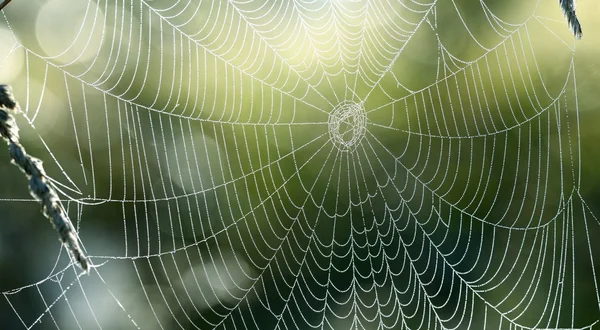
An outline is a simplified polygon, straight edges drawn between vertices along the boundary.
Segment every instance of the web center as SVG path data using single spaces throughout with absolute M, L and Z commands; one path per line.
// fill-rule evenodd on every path
M 366 114 L 362 104 L 349 101 L 344 101 L 336 106 L 329 116 L 328 126 L 331 140 L 340 151 L 347 152 L 353 151 L 365 134 L 366 126 Z

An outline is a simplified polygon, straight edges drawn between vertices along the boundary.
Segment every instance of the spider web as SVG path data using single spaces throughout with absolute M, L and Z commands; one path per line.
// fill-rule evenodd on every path
M 580 194 L 582 159 L 574 44 L 556 3 L 512 1 L 359 1 L 343 0 L 195 1 L 147 0 L 70 2 L 56 1 L 14 1 L 3 11 L 3 71 L 24 111 L 18 119 L 26 148 L 43 161 L 95 267 L 89 276 L 82 276 L 47 228 L 42 228 L 38 206 L 27 194 L 25 184 L 16 178 L 0 190 L 0 207 L 8 212 L 2 227 L 27 220 L 31 228 L 21 234 L 28 250 L 10 252 L 20 262 L 2 266 L 4 272 L 28 269 L 21 284 L 3 288 L 2 318 L 8 328 L 45 329 L 312 329 L 590 329 L 600 320 L 595 236 L 600 224 Z M 6 162 L 3 180 L 17 171 Z

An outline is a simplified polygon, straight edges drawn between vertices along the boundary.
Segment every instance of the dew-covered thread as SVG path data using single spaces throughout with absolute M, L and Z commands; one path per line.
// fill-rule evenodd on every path
M 576 14 L 575 5 L 575 0 L 559 0 L 559 3 L 564 14 L 567 19 L 568 23 L 577 39 L 581 39 L 582 35 L 582 29 Z
M 12 163 L 18 167 L 26 175 L 29 180 L 29 189 L 32 196 L 42 204 L 42 212 L 50 221 L 59 234 L 61 242 L 65 245 L 77 264 L 87 273 L 89 270 L 89 263 L 78 242 L 78 237 L 76 232 L 64 209 L 61 205 L 57 194 L 50 184 L 42 165 L 42 161 L 27 154 L 24 148 L 19 142 L 18 128 L 13 115 L 21 110 L 13 95 L 10 86 L 6 85 L 0 85 L 0 135 L 7 142 Z

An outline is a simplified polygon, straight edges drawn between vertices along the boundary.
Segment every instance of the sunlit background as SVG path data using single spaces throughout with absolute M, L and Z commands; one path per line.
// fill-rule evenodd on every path
M 27 190 L 27 181 L 0 147 L 0 329 L 313 329 L 441 329 L 600 328 L 599 266 L 600 206 L 600 1 L 579 0 L 577 11 L 584 30 L 583 40 L 575 41 L 556 1 L 511 0 L 414 2 L 399 0 L 230 1 L 112 0 L 12 0 L 0 16 L 0 83 L 11 85 L 23 111 L 16 116 L 25 149 L 43 162 L 95 268 L 83 277 Z

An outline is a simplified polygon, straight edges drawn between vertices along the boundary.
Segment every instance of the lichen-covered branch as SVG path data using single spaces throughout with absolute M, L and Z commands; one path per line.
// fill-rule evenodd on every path
M 572 30 L 577 39 L 581 39 L 582 35 L 582 29 L 576 14 L 575 5 L 575 0 L 559 0 L 559 3 L 564 14 L 567 19 L 569 26 Z
M 29 180 L 29 188 L 31 195 L 41 203 L 43 213 L 50 221 L 59 234 L 61 242 L 65 245 L 76 262 L 85 272 L 89 272 L 89 263 L 78 242 L 78 236 L 73 226 L 60 202 L 57 194 L 50 184 L 42 165 L 42 161 L 27 154 L 24 148 L 19 142 L 18 128 L 15 120 L 13 114 L 19 111 L 18 103 L 14 99 L 10 87 L 6 85 L 0 85 L 0 135 L 7 143 L 9 147 L 9 153 L 13 163 L 26 175 Z

